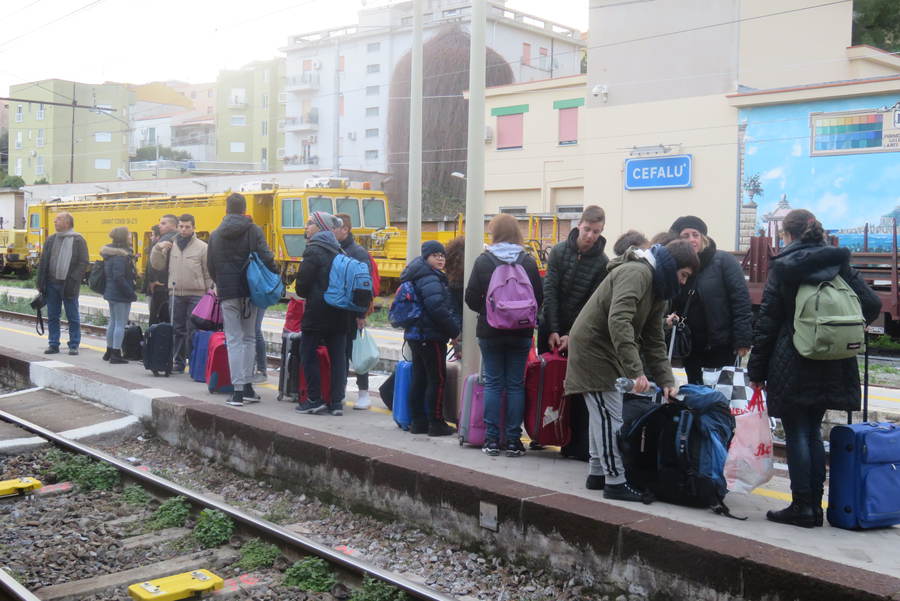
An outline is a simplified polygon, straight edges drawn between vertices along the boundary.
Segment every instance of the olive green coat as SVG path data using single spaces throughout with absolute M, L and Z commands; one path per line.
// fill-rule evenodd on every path
M 570 332 L 568 365 L 565 386 L 566 394 L 615 390 L 614 381 L 620 377 L 636 378 L 643 374 L 653 378 L 659 387 L 671 387 L 675 385 L 670 364 L 668 360 L 663 329 L 665 301 L 655 298 L 652 287 L 653 268 L 647 260 L 630 249 L 624 256 L 611 260 L 608 266 L 609 273 L 587 302 L 575 321 Z M 642 356 L 650 374 L 644 374 Z

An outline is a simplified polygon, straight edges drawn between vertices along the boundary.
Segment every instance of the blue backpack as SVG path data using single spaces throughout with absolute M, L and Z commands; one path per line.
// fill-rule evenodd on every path
M 414 285 L 412 281 L 406 281 L 401 284 L 396 293 L 389 311 L 389 320 L 393 328 L 406 329 L 412 327 L 417 323 L 422 314 L 422 306 L 416 294 Z
M 368 265 L 342 252 L 336 255 L 332 262 L 329 274 L 329 283 L 324 295 L 324 299 L 327 304 L 334 307 L 355 312 L 363 312 L 367 310 L 373 298 L 373 284 Z
M 284 286 L 280 274 L 271 272 L 262 261 L 256 252 L 251 252 L 246 266 L 245 275 L 252 303 L 259 308 L 264 309 L 280 301 L 284 294 Z

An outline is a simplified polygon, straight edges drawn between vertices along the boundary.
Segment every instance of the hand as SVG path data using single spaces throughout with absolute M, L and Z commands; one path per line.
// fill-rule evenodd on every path
M 567 350 L 569 338 L 568 334 L 563 336 L 559 337 L 559 347 L 557 350 L 560 352 Z
M 750 352 L 750 348 L 746 347 L 740 347 L 742 348 L 738 348 L 736 352 L 737 352 L 738 356 L 743 357 L 744 357 Z
M 665 387 L 663 390 L 663 397 L 666 401 L 671 403 L 676 401 L 677 387 Z
M 167 251 L 172 248 L 173 244 L 171 241 L 163 241 L 157 243 L 157 247 L 158 245 L 162 251 Z
M 634 386 L 632 392 L 636 394 L 641 394 L 648 391 L 650 388 L 650 384 L 648 380 L 645 375 L 641 375 L 634 380 Z
M 677 314 L 677 313 L 672 312 L 674 313 L 669 314 L 665 319 L 667 328 L 668 327 L 672 327 L 675 322 L 676 324 L 679 319 L 680 319 Z
M 555 350 L 560 344 L 560 337 L 558 333 L 554 332 L 549 335 L 548 340 L 548 344 L 551 350 Z
M 356 318 L 357 330 L 361 330 L 366 327 L 368 321 L 364 318 Z

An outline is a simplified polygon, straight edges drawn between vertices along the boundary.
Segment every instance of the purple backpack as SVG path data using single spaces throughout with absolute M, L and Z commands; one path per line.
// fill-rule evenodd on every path
M 524 253 L 521 253 L 513 264 L 503 262 L 490 253 L 486 253 L 496 264 L 489 284 L 486 297 L 486 321 L 492 328 L 504 330 L 513 330 L 537 327 L 537 304 L 530 279 L 522 264 Z

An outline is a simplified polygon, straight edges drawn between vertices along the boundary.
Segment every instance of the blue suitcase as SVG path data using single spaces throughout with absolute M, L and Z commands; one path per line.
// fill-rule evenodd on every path
M 213 332 L 209 331 L 198 330 L 194 332 L 189 360 L 189 374 L 192 380 L 199 382 L 205 382 L 205 373 L 207 360 L 209 340 Z
M 394 375 L 394 388 L 392 412 L 395 423 L 403 430 L 408 430 L 411 422 L 411 415 L 410 396 L 412 377 L 412 363 L 409 361 L 398 361 Z

